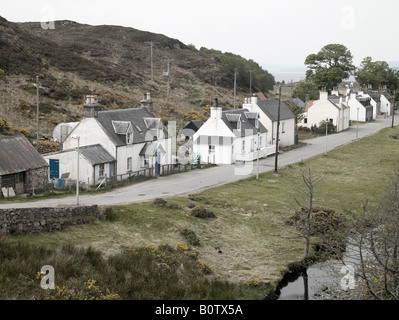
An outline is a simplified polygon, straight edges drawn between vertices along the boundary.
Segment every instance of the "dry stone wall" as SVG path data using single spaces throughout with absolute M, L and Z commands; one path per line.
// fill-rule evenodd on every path
M 60 230 L 68 226 L 89 223 L 99 219 L 104 220 L 106 217 L 106 210 L 100 210 L 96 204 L 92 206 L 56 207 L 36 208 L 0 209 L 0 234 L 26 234 L 42 232 L 47 232 L 56 230 Z

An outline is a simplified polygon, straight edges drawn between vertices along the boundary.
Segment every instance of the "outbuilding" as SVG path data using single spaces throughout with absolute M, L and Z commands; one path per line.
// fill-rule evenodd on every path
M 48 185 L 48 164 L 40 154 L 24 135 L 13 136 L 0 138 L 0 186 L 2 193 L 5 197 L 15 194 L 21 194 L 32 191 L 45 189 Z

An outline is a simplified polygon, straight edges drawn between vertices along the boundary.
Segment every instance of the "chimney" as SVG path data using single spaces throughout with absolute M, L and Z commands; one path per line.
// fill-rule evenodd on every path
M 326 101 L 328 98 L 328 93 L 325 89 L 324 87 L 320 92 L 320 100 Z
M 97 96 L 95 95 L 86 95 L 85 99 L 84 108 L 84 118 L 97 118 L 98 116 L 98 110 L 101 106 L 97 101 Z
M 142 108 L 147 108 L 151 113 L 153 110 L 153 101 L 151 100 L 150 93 L 146 93 L 143 95 L 143 99 L 140 102 L 140 104 Z
M 339 96 L 339 91 L 337 87 L 333 88 L 333 89 L 331 93 L 331 95 L 334 95 Z
M 218 106 L 218 100 L 219 99 L 215 98 L 215 104 L 212 108 L 211 106 L 210 115 L 210 117 L 213 118 L 221 118 L 222 116 L 222 108 Z
M 250 98 L 244 98 L 244 104 L 242 106 L 243 109 L 248 109 L 249 112 L 252 112 L 253 106 L 254 105 L 253 100 L 254 97 Z
M 251 98 L 250 102 L 252 106 L 253 106 L 257 105 L 258 99 L 258 97 L 255 93 Z

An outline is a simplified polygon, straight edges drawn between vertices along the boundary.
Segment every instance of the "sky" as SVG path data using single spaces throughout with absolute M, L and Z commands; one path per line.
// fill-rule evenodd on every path
M 116 25 L 135 28 L 140 30 L 163 34 L 187 44 L 193 44 L 196 48 L 205 47 L 233 53 L 255 61 L 273 73 L 294 73 L 305 69 L 304 62 L 307 55 L 318 52 L 323 46 L 333 43 L 344 44 L 354 56 L 354 63 L 357 67 L 365 57 L 371 56 L 373 60 L 399 61 L 399 1 L 395 0 L 248 0 L 130 0 L 115 0 L 111 1 L 97 0 L 34 0 L 0 0 L 0 15 L 12 22 L 71 20 L 92 25 Z

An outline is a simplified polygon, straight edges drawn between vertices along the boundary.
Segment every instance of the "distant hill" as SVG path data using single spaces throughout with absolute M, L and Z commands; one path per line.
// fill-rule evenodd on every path
M 253 86 L 252 91 L 263 91 L 272 90 L 275 78 L 255 62 L 232 54 L 204 48 L 199 49 L 163 35 L 142 31 L 132 28 L 105 25 L 93 26 L 66 20 L 55 22 L 55 29 L 42 29 L 40 22 L 12 23 L 0 17 L 0 117 L 6 118 L 15 127 L 25 128 L 33 134 L 36 127 L 36 74 L 40 79 L 40 131 L 50 136 L 55 125 L 61 122 L 77 121 L 81 118 L 83 98 L 85 94 L 96 94 L 105 109 L 133 107 L 137 107 L 144 93 L 150 92 L 153 99 L 155 112 L 166 120 L 177 120 L 182 124 L 185 113 L 192 109 L 198 109 L 211 103 L 215 97 L 219 99 L 219 104 L 225 108 L 233 108 L 233 87 L 234 71 L 236 67 L 242 71 L 237 80 L 237 101 L 242 101 L 249 92 L 249 74 L 245 76 L 243 70 L 254 70 Z M 167 79 L 163 74 L 167 67 L 165 59 L 171 59 L 170 70 L 170 103 L 166 102 Z M 154 42 L 153 49 L 154 78 L 151 82 L 150 42 Z

